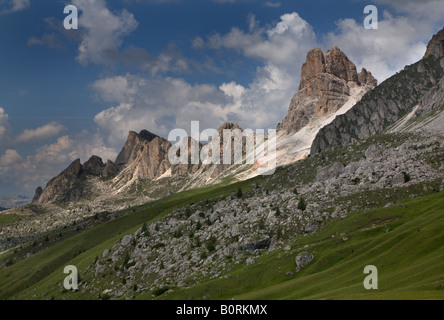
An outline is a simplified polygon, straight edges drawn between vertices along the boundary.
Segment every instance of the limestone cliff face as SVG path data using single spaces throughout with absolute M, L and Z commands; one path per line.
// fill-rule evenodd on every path
M 129 180 L 135 177 L 149 179 L 154 179 L 164 174 L 171 166 L 168 160 L 168 151 L 171 146 L 170 142 L 151 133 L 145 130 L 143 130 L 138 134 L 134 132 L 130 132 L 126 143 L 116 160 L 117 165 L 124 168 L 122 172 L 126 177 Z
M 189 174 L 195 178 L 203 165 L 201 159 L 195 164 L 191 162 L 192 141 L 190 137 L 182 140 L 183 145 L 188 142 L 187 157 L 189 163 L 174 165 L 170 163 L 168 154 L 172 145 L 169 141 L 147 131 L 143 130 L 139 133 L 131 131 L 125 144 L 115 162 L 108 160 L 105 165 L 99 156 L 93 156 L 82 165 L 78 159 L 60 174 L 49 182 L 44 190 L 39 187 L 36 191 L 33 203 L 40 204 L 54 202 L 75 202 L 79 200 L 85 195 L 89 194 L 94 186 L 93 182 L 97 177 L 110 178 L 116 178 L 110 182 L 116 190 L 125 187 L 129 187 L 141 180 L 155 180 L 163 176 L 173 176 L 180 180 Z M 208 175 L 214 178 L 232 165 L 209 165 Z M 219 129 L 220 137 L 223 138 L 223 130 L 242 130 L 238 125 L 231 123 L 225 123 Z M 225 141 L 221 140 L 220 146 L 221 156 L 223 158 L 223 149 Z M 198 156 L 204 146 L 198 142 Z M 234 154 L 233 149 L 234 144 L 232 138 L 232 159 Z
M 426 52 L 423 58 L 428 58 L 426 57 L 432 56 L 436 59 L 441 59 L 444 55 L 444 29 L 443 29 L 433 36 L 431 40 L 428 44 Z
M 286 130 L 288 133 L 297 131 L 310 123 L 316 117 L 332 114 L 339 110 L 349 99 L 352 87 L 362 86 L 370 90 L 376 86 L 377 82 L 373 77 L 370 72 L 364 69 L 358 74 L 355 66 L 338 47 L 334 47 L 325 53 L 320 49 L 316 48 L 308 52 L 306 60 L 302 68 L 299 89 L 292 99 L 288 114 L 278 126 L 278 130 Z
M 63 199 L 74 200 L 78 197 L 81 191 L 77 190 L 72 190 L 72 192 L 68 194 L 67 193 L 73 186 L 78 179 L 82 170 L 82 166 L 80 160 L 81 159 L 77 159 L 66 169 L 56 177 L 49 181 L 45 189 L 42 191 L 39 190 L 40 186 L 36 191 L 36 195 L 33 200 L 33 203 L 46 203 L 55 200 L 63 198 Z M 40 193 L 40 196 L 37 194 Z
M 83 164 L 83 170 L 88 173 L 90 174 L 99 176 L 102 175 L 105 165 L 100 157 L 96 156 L 92 156 L 88 161 Z
M 434 104 L 439 103 L 439 84 L 444 75 L 444 29 L 435 35 L 428 45 L 426 54 L 423 59 L 416 63 L 406 67 L 400 72 L 385 81 L 373 90 L 365 95 L 354 107 L 344 114 L 336 117 L 334 121 L 320 130 L 311 147 L 311 154 L 313 155 L 338 145 L 348 144 L 382 132 L 411 111 L 416 106 L 424 104 L 428 96 L 435 98 Z
M 102 176 L 105 178 L 113 177 L 114 176 L 118 173 L 118 169 L 115 163 L 110 160 L 108 160 L 106 164 L 104 169 L 103 170 Z
M 94 155 L 82 165 L 79 158 L 71 164 L 61 173 L 59 175 L 48 182 L 44 190 L 40 186 L 36 190 L 32 203 L 41 204 L 55 201 L 64 202 L 68 201 L 75 202 L 79 200 L 83 196 L 85 184 L 82 182 L 90 177 L 94 176 L 103 177 L 111 177 L 116 175 L 118 171 L 116 166 L 113 161 L 108 160 L 107 164 L 105 165 L 100 157 Z
M 32 200 L 32 203 L 36 203 L 38 201 L 41 196 L 43 192 L 42 186 L 41 188 L 40 186 L 35 190 L 35 194 Z
M 117 166 L 121 166 L 126 164 L 131 157 L 134 152 L 138 150 L 138 146 L 139 146 L 145 142 L 150 142 L 159 136 L 153 134 L 146 130 L 142 130 L 139 134 L 133 131 L 130 131 L 128 138 L 122 150 L 117 157 L 115 162 Z

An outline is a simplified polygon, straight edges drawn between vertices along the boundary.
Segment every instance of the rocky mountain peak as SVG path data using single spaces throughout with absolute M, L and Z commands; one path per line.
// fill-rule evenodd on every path
M 41 196 L 43 192 L 43 191 L 42 187 L 39 186 L 35 191 L 34 198 L 33 196 L 32 203 L 36 203 L 39 199 Z
M 137 135 L 141 138 L 146 140 L 150 142 L 151 141 L 158 137 L 157 135 L 152 133 L 147 130 L 143 130 Z
M 348 59 L 347 55 L 336 46 L 324 53 L 321 49 L 317 48 L 310 50 L 307 54 L 306 61 L 302 67 L 299 89 L 291 101 L 288 115 L 284 119 L 282 123 L 278 125 L 278 130 L 286 130 L 288 133 L 297 131 L 310 123 L 318 117 L 327 116 L 332 114 L 339 110 L 350 98 L 353 94 L 353 90 L 359 87 L 365 92 L 374 88 L 378 83 L 371 73 L 364 69 L 358 74 L 355 64 Z
M 146 130 L 142 130 L 139 134 L 133 131 L 130 131 L 126 142 L 123 148 L 117 157 L 115 162 L 117 166 L 121 166 L 127 163 L 136 148 L 141 145 L 143 141 L 150 142 L 159 137 L 158 136 Z
M 222 124 L 217 131 L 222 136 L 224 130 L 233 130 L 238 129 L 242 131 L 242 129 L 239 125 L 232 122 L 225 122 L 227 123 Z
M 442 105 L 443 98 L 444 56 L 444 28 L 434 35 L 428 45 L 423 59 L 411 65 L 407 66 L 401 71 L 389 78 L 365 96 L 349 110 L 345 113 L 337 116 L 332 122 L 320 129 L 311 147 L 311 154 L 314 155 L 339 145 L 347 145 L 385 131 L 418 128 L 436 133 L 441 131 L 444 117 L 439 109 Z M 370 79 L 362 70 L 360 76 L 363 82 L 365 78 Z M 414 119 L 418 117 L 423 119 Z
M 44 203 L 49 202 L 61 196 L 65 196 L 71 200 L 75 200 L 80 197 L 79 190 L 70 190 L 73 191 L 69 194 L 65 194 L 78 179 L 82 171 L 83 167 L 79 158 L 72 163 L 66 169 L 53 179 L 49 181 L 45 189 L 41 193 L 38 187 L 34 198 L 32 203 Z
M 95 175 L 101 175 L 105 166 L 105 165 L 100 157 L 93 155 L 88 161 L 84 163 L 83 168 L 84 171 L 90 174 Z
M 348 58 L 345 53 L 342 52 L 339 48 L 335 46 L 330 50 L 325 53 L 325 67 L 326 71 L 325 72 L 333 75 L 348 82 L 350 81 L 354 82 L 358 82 L 358 78 L 357 74 L 356 67 Z
M 438 32 L 438 33 L 433 36 L 431 40 L 428 44 L 426 52 L 424 56 L 424 58 L 426 58 L 430 56 L 434 56 L 437 59 L 444 57 L 444 28 Z
M 322 74 L 328 74 L 334 76 L 347 82 L 353 82 L 359 85 L 370 84 L 375 86 L 377 82 L 370 73 L 366 69 L 362 69 L 360 74 L 358 75 L 355 64 L 348 59 L 347 55 L 336 46 L 324 53 L 321 49 L 317 48 L 310 50 L 307 54 L 306 62 L 303 65 L 301 73 L 301 78 L 299 90 L 307 89 L 307 93 L 318 95 L 319 93 L 314 86 L 313 80 L 316 80 L 322 77 Z
M 115 163 L 110 160 L 108 160 L 106 164 L 104 169 L 103 170 L 102 176 L 106 178 L 111 177 L 117 174 L 118 173 L 118 169 Z
M 376 87 L 378 83 L 378 81 L 372 76 L 371 72 L 368 71 L 364 68 L 362 68 L 360 73 L 358 75 L 358 83 L 361 85 L 368 85 L 372 88 Z

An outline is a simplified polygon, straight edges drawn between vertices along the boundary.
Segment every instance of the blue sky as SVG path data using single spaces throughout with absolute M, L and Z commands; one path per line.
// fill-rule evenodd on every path
M 299 84 L 300 69 L 308 50 L 316 46 L 326 50 L 335 45 L 339 46 L 359 68 L 365 67 L 382 81 L 405 66 L 420 59 L 431 36 L 443 27 L 444 3 L 440 0 L 374 0 L 313 0 L 309 1 L 263 0 L 44 0 L 0 0 L 0 144 L 0 195 L 26 194 L 31 197 L 36 186 L 43 185 L 76 158 L 86 161 L 93 153 L 113 161 L 125 141 L 128 131 L 146 129 L 165 137 L 174 127 L 189 130 L 191 120 L 201 120 L 201 129 L 216 128 L 225 121 L 235 121 L 245 128 L 274 128 L 287 112 L 289 103 Z M 63 9 L 66 4 L 74 4 L 80 9 L 79 30 L 65 30 Z M 379 30 L 367 30 L 363 27 L 364 7 L 369 4 L 377 5 L 379 13 Z

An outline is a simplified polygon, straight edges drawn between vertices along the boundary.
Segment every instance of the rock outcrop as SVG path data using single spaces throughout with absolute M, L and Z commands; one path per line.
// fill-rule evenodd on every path
M 355 106 L 346 113 L 335 118 L 333 122 L 321 129 L 317 135 L 311 147 L 311 155 L 316 154 L 339 145 L 349 144 L 384 131 L 419 105 L 431 90 L 438 91 L 439 83 L 444 75 L 444 28 L 430 41 L 424 58 L 415 64 L 406 67 L 400 72 L 385 81 L 373 90 L 365 95 Z M 439 97 L 435 91 L 434 96 Z
M 130 132 L 124 147 L 116 159 L 116 163 L 119 168 L 124 168 L 122 174 L 126 176 L 126 180 L 130 180 L 134 178 L 153 179 L 157 178 L 164 174 L 171 166 L 168 160 L 168 153 L 171 143 L 165 139 L 159 137 L 145 130 L 143 130 L 138 134 L 132 131 Z
M 82 165 L 80 159 L 75 160 L 72 164 L 55 178 L 48 182 L 44 190 L 40 186 L 36 190 L 32 203 L 37 204 L 42 204 L 56 201 L 61 202 L 75 202 L 80 200 L 84 193 L 86 185 L 85 181 L 95 176 L 108 178 L 114 176 L 118 173 L 118 169 L 114 162 L 108 160 L 107 164 L 105 165 L 100 157 L 96 156 L 93 156 Z
M 33 202 L 41 204 L 51 202 L 77 201 L 85 194 L 98 190 L 98 181 L 105 183 L 113 190 L 129 188 L 141 180 L 157 181 L 159 178 L 170 177 L 185 184 L 183 177 L 191 174 L 190 180 L 199 178 L 199 172 L 205 169 L 205 179 L 215 179 L 233 164 L 216 164 L 204 169 L 200 154 L 204 145 L 198 142 L 198 163 L 194 163 L 191 158 L 192 146 L 192 137 L 182 140 L 183 147 L 181 150 L 186 150 L 188 163 L 171 164 L 169 160 L 169 152 L 172 145 L 169 141 L 158 136 L 146 130 L 143 130 L 139 133 L 131 131 L 125 144 L 115 162 L 108 160 L 105 165 L 99 156 L 93 156 L 82 165 L 78 159 L 58 176 L 50 181 L 44 191 L 37 189 Z M 223 140 L 223 130 L 237 130 L 244 131 L 235 123 L 225 123 L 218 129 L 221 139 L 220 146 L 220 154 L 222 162 L 224 146 L 228 142 Z M 117 177 L 111 184 L 103 180 L 98 180 L 94 177 L 112 178 Z M 234 159 L 234 138 L 231 138 L 231 158 Z M 184 145 L 188 142 L 188 148 L 184 149 Z M 148 193 L 156 191 L 144 190 Z M 180 157 L 180 150 L 176 154 Z M 245 140 L 242 145 L 245 146 Z
M 305 252 L 303 252 L 296 256 L 295 261 L 297 267 L 296 268 L 296 272 L 298 272 L 300 271 L 313 261 L 314 257 L 311 253 Z
M 88 161 L 83 164 L 83 170 L 87 173 L 93 175 L 99 176 L 102 175 L 105 165 L 100 157 L 96 156 L 92 156 Z
M 77 181 L 82 171 L 82 167 L 80 159 L 76 159 L 70 166 L 57 176 L 48 182 L 47 186 L 41 193 L 39 197 L 34 197 L 33 203 L 45 203 L 50 202 L 56 200 L 63 200 L 76 201 L 80 197 L 82 190 L 73 187 Z
M 122 150 L 117 157 L 115 162 L 117 166 L 122 166 L 126 164 L 131 157 L 135 150 L 138 150 L 138 146 L 139 146 L 145 141 L 150 142 L 156 138 L 158 138 L 158 136 L 149 132 L 150 131 L 142 130 L 139 134 L 133 131 L 130 131 L 128 138 Z
M 39 199 L 41 196 L 43 192 L 43 190 L 41 186 L 39 186 L 35 191 L 35 193 L 33 199 L 32 198 L 32 203 L 36 203 Z
M 433 36 L 431 40 L 428 44 L 426 52 L 424 56 L 424 58 L 426 58 L 430 56 L 432 56 L 436 59 L 441 59 L 444 55 L 444 29 L 443 29 Z
M 108 160 L 103 171 L 102 176 L 105 178 L 113 177 L 114 176 L 118 173 L 118 169 L 116 165 L 113 161 L 109 160 Z
M 378 84 L 371 74 L 365 68 L 358 74 L 355 66 L 338 47 L 334 47 L 325 53 L 318 48 L 309 51 L 301 72 L 301 79 L 298 92 L 293 96 L 290 106 L 288 114 L 278 126 L 278 130 L 286 130 L 288 133 L 297 131 L 310 123 L 317 117 L 333 114 L 341 108 L 349 99 L 351 94 L 352 88 L 359 87 L 366 87 L 367 91 L 373 88 Z

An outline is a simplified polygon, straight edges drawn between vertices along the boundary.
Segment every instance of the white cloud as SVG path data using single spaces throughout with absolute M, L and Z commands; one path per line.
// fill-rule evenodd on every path
M 137 28 L 138 24 L 133 15 L 126 10 L 116 13 L 111 12 L 107 7 L 104 0 L 97 0 L 93 1 L 87 0 L 74 0 L 73 5 L 77 6 L 82 13 L 79 19 L 80 27 L 85 28 L 85 33 L 80 44 L 77 58 L 79 62 L 86 65 L 90 62 L 99 64 L 106 63 L 113 60 L 118 53 L 123 41 L 123 37 L 129 34 Z
M 259 69 L 257 78 L 247 88 L 234 82 L 220 84 L 219 88 L 213 85 L 191 85 L 182 79 L 172 78 L 149 78 L 128 74 L 124 77 L 107 78 L 98 80 L 94 86 L 100 96 L 107 100 L 113 95 L 107 94 L 113 90 L 118 93 L 114 95 L 117 105 L 109 108 L 97 114 L 94 119 L 99 129 L 101 136 L 106 137 L 105 142 L 109 145 L 117 148 L 122 146 L 130 129 L 135 131 L 146 129 L 165 137 L 172 128 L 182 128 L 189 131 L 190 121 L 200 121 L 202 129 L 211 128 L 218 128 L 223 122 L 230 121 L 236 122 L 245 128 L 274 128 L 288 110 L 289 102 L 297 87 L 293 74 L 271 65 Z
M 52 122 L 38 128 L 32 130 L 28 129 L 25 130 L 17 137 L 16 142 L 25 142 L 43 140 L 57 136 L 63 131 L 67 128 L 56 122 Z
M 280 2 L 276 2 L 268 1 L 264 3 L 264 6 L 273 8 L 277 8 L 281 7 L 282 3 Z
M 77 61 L 83 65 L 87 65 L 91 63 L 102 65 L 106 65 L 118 63 L 138 65 L 141 69 L 149 71 L 152 75 L 169 72 L 180 73 L 190 72 L 190 65 L 201 67 L 199 63 L 184 58 L 179 50 L 177 50 L 173 43 L 169 44 L 167 48 L 157 56 L 152 56 L 144 49 L 132 46 L 124 47 L 124 38 L 136 30 L 139 24 L 134 17 L 134 15 L 125 9 L 117 12 L 113 12 L 109 10 L 104 0 L 74 0 L 73 4 L 78 7 L 81 13 L 79 20 L 79 27 L 84 31 L 75 33 L 64 32 L 62 33 L 54 31 L 39 37 L 32 37 L 28 39 L 28 45 L 44 45 L 53 48 L 63 48 L 63 43 L 60 37 L 65 37 L 76 38 L 72 35 L 79 35 L 80 39 L 80 43 L 78 49 Z M 53 21 L 47 21 L 51 28 Z
M 192 47 L 196 49 L 200 49 L 204 47 L 204 40 L 200 37 L 196 37 L 192 42 Z
M 72 137 L 67 135 L 58 138 L 56 142 L 52 144 L 42 146 L 36 150 L 35 154 L 28 158 L 27 161 L 34 164 L 57 165 L 66 164 L 79 158 L 83 163 L 93 155 L 101 156 L 105 161 L 108 159 L 114 160 L 117 155 L 115 150 L 104 146 L 104 143 L 100 136 L 94 133 L 84 131 Z
M 137 84 L 132 82 L 130 83 L 127 76 L 119 76 L 101 79 L 96 81 L 93 85 L 93 87 L 103 100 L 108 102 L 119 101 L 126 101 L 131 100 L 131 97 L 135 95 L 137 91 Z
M 189 126 L 191 120 L 200 120 L 203 114 L 196 115 L 189 112 L 187 108 L 197 102 L 207 104 L 205 117 L 214 112 L 209 104 L 217 104 L 222 105 L 229 99 L 213 85 L 191 85 L 182 79 L 172 78 L 147 78 L 135 75 L 128 74 L 124 77 L 114 77 L 98 80 L 93 86 L 97 92 L 104 100 L 108 100 L 112 96 L 117 104 L 97 114 L 94 119 L 101 133 L 109 144 L 116 147 L 121 146 L 128 134 L 128 130 L 136 130 L 147 129 L 159 135 L 167 135 L 171 128 Z M 114 95 L 108 94 L 113 90 L 118 93 Z M 205 123 L 210 124 L 207 117 Z M 185 118 L 183 114 L 189 114 Z
M 280 22 L 273 26 L 261 27 L 253 15 L 249 16 L 249 31 L 245 32 L 234 27 L 227 35 L 213 35 L 206 44 L 199 37 L 194 41 L 195 47 L 209 46 L 213 48 L 223 48 L 240 51 L 247 57 L 261 60 L 265 64 L 257 68 L 257 77 L 247 86 L 243 86 L 233 81 L 216 86 L 211 84 L 192 85 L 182 79 L 167 77 L 147 77 L 131 74 L 123 76 L 108 77 L 97 80 L 93 85 L 95 91 L 104 101 L 116 104 L 97 114 L 94 119 L 97 125 L 99 134 L 103 137 L 106 144 L 117 149 L 122 146 L 130 129 L 135 131 L 146 129 L 166 137 L 171 129 L 179 127 L 189 131 L 190 121 L 200 120 L 201 128 L 217 128 L 225 121 L 238 122 L 243 128 L 275 128 L 288 111 L 289 103 L 298 86 L 301 65 L 305 59 L 306 52 L 316 44 L 314 32 L 307 22 L 300 18 L 297 13 L 282 15 Z
M 209 37 L 205 45 L 199 39 L 199 47 L 205 46 L 215 49 L 225 49 L 238 51 L 246 57 L 256 59 L 262 62 L 263 66 L 258 66 L 256 77 L 248 86 L 241 86 L 234 81 L 222 84 L 219 88 L 231 101 L 222 108 L 216 108 L 217 112 L 225 119 L 239 123 L 242 127 L 259 128 L 275 128 L 288 111 L 289 102 L 297 89 L 300 75 L 300 69 L 308 51 L 317 45 L 316 36 L 311 26 L 295 12 L 281 15 L 279 22 L 273 25 L 262 27 L 253 15 L 248 16 L 248 33 L 238 28 L 232 28 L 230 32 L 224 35 L 218 34 Z M 198 106 L 194 108 L 199 111 Z
M 31 3 L 30 4 L 30 0 L 10 0 L 9 3 L 8 8 L 1 11 L 0 10 L 0 14 L 7 14 L 16 12 L 29 8 Z
M 325 42 L 327 46 L 331 46 L 335 45 L 341 48 L 353 62 L 357 64 L 358 68 L 363 67 L 371 71 L 374 76 L 381 82 L 403 68 L 404 66 L 415 62 L 422 58 L 425 52 L 427 41 L 429 41 L 434 31 L 433 24 L 424 22 L 419 23 L 415 23 L 411 17 L 401 16 L 393 16 L 389 13 L 385 11 L 380 18 L 377 30 L 366 30 L 362 24 L 352 19 L 344 19 L 337 22 L 338 31 L 329 33 L 325 38 Z
M 5 152 L 0 158 L 0 166 L 7 166 L 18 162 L 22 160 L 22 158 L 16 150 L 12 149 L 9 149 L 5 151 Z
M 442 0 L 378 0 L 374 0 L 376 4 L 381 4 L 386 5 L 394 9 L 397 13 L 406 14 L 412 19 L 412 23 L 422 20 L 424 24 L 425 23 L 430 25 L 430 22 L 437 22 L 443 20 L 444 12 L 444 6 Z
M 3 108 L 0 107 L 0 141 L 4 140 L 6 138 L 7 134 L 8 131 L 10 127 L 8 121 L 9 117 L 8 115 Z
M 242 86 L 237 84 L 233 81 L 229 83 L 223 83 L 219 88 L 224 94 L 235 99 L 239 99 L 245 91 L 245 88 Z
M 247 57 L 260 59 L 263 61 L 276 65 L 290 65 L 301 55 L 305 57 L 306 52 L 310 49 L 316 46 L 316 37 L 312 27 L 295 12 L 281 15 L 281 21 L 273 27 L 265 28 L 257 28 L 255 22 L 253 30 L 250 22 L 250 31 L 246 33 L 238 28 L 232 28 L 228 34 L 224 35 L 217 34 L 210 37 L 208 42 L 208 46 L 214 49 L 226 48 L 236 50 L 241 52 Z

